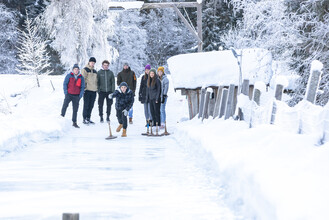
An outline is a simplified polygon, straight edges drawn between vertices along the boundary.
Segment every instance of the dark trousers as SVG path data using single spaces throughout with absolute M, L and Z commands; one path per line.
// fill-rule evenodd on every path
M 161 125 L 160 116 L 160 108 L 161 104 L 160 102 L 156 103 L 155 100 L 150 100 L 150 108 L 153 121 L 153 127 L 154 125 L 155 127 L 157 122 L 159 126 Z
M 67 107 L 68 107 L 70 102 L 72 101 L 73 110 L 72 119 L 72 120 L 75 124 L 77 121 L 77 114 L 79 106 L 79 99 L 80 101 L 79 95 L 66 94 L 65 97 L 61 112 L 61 115 L 64 117 L 66 113 Z
M 83 119 L 87 119 L 86 118 L 90 119 L 92 110 L 93 109 L 96 97 L 96 92 L 91 91 L 87 90 L 85 90 L 83 98 L 84 98 L 83 115 Z
M 99 116 L 103 117 L 101 116 L 103 116 L 103 111 L 104 99 L 106 99 L 107 109 L 107 111 L 106 112 L 108 117 L 110 116 L 111 112 L 111 107 L 113 103 L 113 100 L 111 99 L 109 99 L 108 94 L 109 96 L 110 92 L 99 92 L 98 95 L 98 100 Z
M 116 114 L 119 124 L 122 124 L 123 125 L 123 129 L 127 129 L 127 124 L 128 126 L 127 120 L 127 116 L 125 116 L 123 112 L 121 111 L 123 110 L 120 110 L 116 109 Z

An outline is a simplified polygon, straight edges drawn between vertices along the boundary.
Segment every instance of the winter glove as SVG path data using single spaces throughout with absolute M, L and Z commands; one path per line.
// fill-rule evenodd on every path
M 109 99 L 113 99 L 113 93 L 112 93 L 108 95 L 108 97 Z
M 161 102 L 162 103 L 164 103 L 166 98 L 167 98 L 167 95 L 163 95 Z
M 125 116 L 129 115 L 128 114 L 128 111 L 125 109 L 122 111 Z

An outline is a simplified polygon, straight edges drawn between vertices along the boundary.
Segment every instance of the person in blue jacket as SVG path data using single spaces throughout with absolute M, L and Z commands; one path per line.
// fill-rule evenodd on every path
M 73 68 L 71 73 L 67 74 L 64 80 L 63 84 L 63 88 L 65 96 L 61 112 L 61 116 L 64 117 L 68 106 L 70 102 L 72 102 L 73 110 L 72 116 L 73 126 L 76 128 L 80 128 L 77 124 L 77 114 L 79 106 L 79 102 L 82 97 L 83 97 L 85 86 L 85 82 L 84 78 L 80 72 L 79 66 L 76 64 L 74 64 Z
M 114 91 L 114 93 L 110 94 L 109 97 L 111 99 L 116 98 L 116 105 L 115 105 L 117 113 L 116 114 L 119 124 L 118 128 L 115 130 L 120 133 L 121 128 L 123 128 L 122 137 L 127 137 L 126 131 L 128 124 L 127 116 L 129 111 L 132 107 L 134 102 L 134 95 L 133 91 L 129 89 L 127 82 L 123 82 L 119 84 L 119 89 Z

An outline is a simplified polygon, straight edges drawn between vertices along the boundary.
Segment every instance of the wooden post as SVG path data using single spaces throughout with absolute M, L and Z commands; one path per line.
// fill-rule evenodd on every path
M 202 116 L 204 106 L 205 98 L 206 90 L 207 89 L 203 88 L 201 90 L 201 96 L 200 100 L 199 111 L 198 118 L 201 118 Z
M 244 95 L 249 96 L 249 81 L 248 79 L 244 79 L 241 90 L 241 93 Z M 238 111 L 238 116 L 239 120 L 244 120 L 244 116 L 241 108 L 239 108 Z
M 209 101 L 210 97 L 210 93 L 208 90 L 206 93 L 205 102 L 202 115 L 202 121 L 206 118 L 207 120 L 209 116 L 208 113 Z
M 231 110 L 233 110 L 234 94 L 235 86 L 234 84 L 230 84 L 228 92 L 227 104 L 226 105 L 225 114 L 224 118 L 225 120 L 232 116 L 233 115 L 233 111 Z
M 189 111 L 189 118 L 191 119 L 195 117 L 198 113 L 199 107 L 199 94 L 198 90 L 187 90 L 188 105 Z
M 218 89 L 217 95 L 214 108 L 213 118 L 215 118 L 219 116 L 219 112 L 220 108 L 219 110 L 221 104 L 221 100 L 223 88 L 223 86 L 220 86 Z
M 260 105 L 260 101 L 261 91 L 257 89 L 254 89 L 254 91 L 253 100 L 258 104 L 256 105 Z
M 317 70 L 313 70 L 315 71 L 312 71 L 309 79 L 305 96 L 305 99 L 313 104 L 314 104 L 316 97 L 316 95 L 319 84 L 321 77 L 321 72 Z
M 79 220 L 79 213 L 63 213 L 62 220 Z
M 222 92 L 221 100 L 220 103 L 221 103 L 220 105 L 219 118 L 220 118 L 224 115 L 226 107 L 228 94 L 228 89 L 223 89 Z
M 197 29 L 199 41 L 198 42 L 198 52 L 202 52 L 203 48 L 203 44 L 202 40 L 203 42 L 202 31 L 202 3 L 197 5 Z
M 276 86 L 275 95 L 275 99 L 279 101 L 281 101 L 283 92 L 283 85 L 277 84 Z M 271 121 L 270 124 L 274 124 L 277 108 L 276 102 L 274 100 L 273 105 L 271 117 Z
M 210 94 L 209 105 L 208 110 L 208 114 L 209 118 L 211 115 L 213 118 L 214 114 L 214 108 L 216 103 L 216 99 L 218 91 L 218 88 L 213 88 L 213 92 L 211 93 Z

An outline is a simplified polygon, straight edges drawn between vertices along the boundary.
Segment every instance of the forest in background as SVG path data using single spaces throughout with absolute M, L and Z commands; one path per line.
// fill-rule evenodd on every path
M 55 74 L 62 74 L 71 68 L 74 63 L 84 66 L 90 56 L 95 56 L 98 60 L 98 66 L 105 58 L 111 62 L 111 68 L 116 75 L 121 70 L 123 62 L 128 62 L 137 75 L 143 74 L 144 65 L 149 64 L 155 67 L 160 66 L 166 66 L 166 61 L 169 57 L 179 54 L 197 52 L 197 42 L 184 25 L 173 9 L 159 9 L 116 11 L 109 11 L 107 6 L 108 0 L 24 0 L 0 0 L 0 65 L 1 73 L 18 73 L 17 66 L 19 65 L 18 52 L 22 46 L 18 40 L 19 36 L 25 28 L 24 23 L 28 14 L 37 27 L 40 39 L 46 42 L 50 65 L 49 69 Z M 324 69 L 317 101 L 321 105 L 327 104 L 329 96 L 328 74 L 329 50 L 329 0 L 203 0 L 203 45 L 204 51 L 222 50 L 232 47 L 240 49 L 257 47 L 267 49 L 271 52 L 276 64 L 281 66 L 285 74 L 297 74 L 301 76 L 298 87 L 292 95 L 291 105 L 296 104 L 303 96 L 308 78 L 311 61 L 316 59 L 324 63 Z M 196 10 L 187 8 L 180 11 L 196 26 Z

